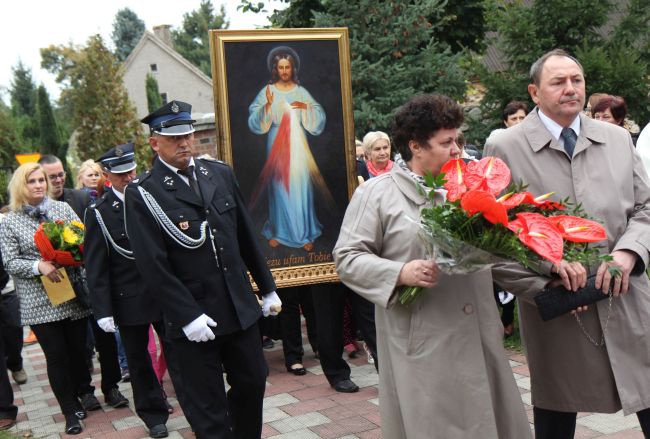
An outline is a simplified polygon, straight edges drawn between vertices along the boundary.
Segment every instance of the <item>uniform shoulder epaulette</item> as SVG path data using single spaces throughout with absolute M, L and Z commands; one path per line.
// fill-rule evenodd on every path
M 111 189 L 107 189 L 107 190 L 101 197 L 97 198 L 94 202 L 90 204 L 89 208 L 96 208 L 103 203 L 106 199 L 108 195 L 108 190 L 110 190 Z
M 208 162 L 208 163 L 219 164 L 226 166 L 228 166 L 229 165 L 225 162 L 221 160 L 215 159 L 211 157 L 203 157 L 198 159 L 198 160 Z
M 149 170 L 147 170 L 140 174 L 133 180 L 128 184 L 132 185 L 131 184 L 137 185 L 141 183 L 151 176 L 151 174 Z

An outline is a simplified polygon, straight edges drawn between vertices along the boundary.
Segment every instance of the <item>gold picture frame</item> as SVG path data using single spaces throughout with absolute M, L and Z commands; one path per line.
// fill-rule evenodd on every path
M 338 281 L 331 255 L 349 199 L 357 186 L 348 29 L 344 28 L 316 28 L 310 29 L 211 30 L 210 37 L 218 158 L 232 166 L 259 236 L 259 241 L 278 287 L 284 287 Z

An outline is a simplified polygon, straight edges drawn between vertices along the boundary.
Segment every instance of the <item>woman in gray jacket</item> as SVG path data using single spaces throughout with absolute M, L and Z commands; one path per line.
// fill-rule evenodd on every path
M 28 163 L 20 166 L 15 172 L 9 184 L 11 210 L 2 224 L 0 231 L 0 246 L 6 271 L 14 277 L 16 290 L 20 300 L 21 325 L 31 325 L 45 354 L 49 381 L 66 420 L 66 434 L 79 434 L 82 430 L 80 419 L 87 417 L 78 398 L 93 394 L 94 389 L 90 384 L 91 378 L 84 359 L 87 318 L 91 312 L 80 304 L 76 298 L 55 306 L 50 301 L 43 287 L 41 276 L 46 276 L 55 283 L 61 280 L 58 268 L 53 262 L 43 261 L 34 241 L 34 235 L 40 223 L 46 220 L 80 221 L 78 217 L 67 203 L 54 201 L 47 196 L 48 180 L 41 166 L 36 163 Z M 68 275 L 79 276 L 79 269 L 70 267 L 66 270 Z

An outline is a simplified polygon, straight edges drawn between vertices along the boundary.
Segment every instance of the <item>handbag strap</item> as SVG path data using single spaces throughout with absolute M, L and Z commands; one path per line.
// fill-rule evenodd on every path
M 612 312 L 613 294 L 610 290 L 608 304 L 608 311 L 606 319 L 602 331 L 601 340 L 598 342 L 591 336 L 584 326 L 578 312 L 574 314 L 577 322 L 583 333 L 586 337 L 593 345 L 597 347 L 601 347 L 605 346 L 605 335 Z

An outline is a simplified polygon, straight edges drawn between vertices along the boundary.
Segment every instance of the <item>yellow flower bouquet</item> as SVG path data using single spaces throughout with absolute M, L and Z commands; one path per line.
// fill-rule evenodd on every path
M 83 264 L 83 244 L 85 228 L 81 222 L 75 221 L 66 222 L 58 220 L 56 221 L 44 221 L 39 227 L 34 236 L 35 243 L 44 260 L 55 262 L 62 266 L 77 266 Z

